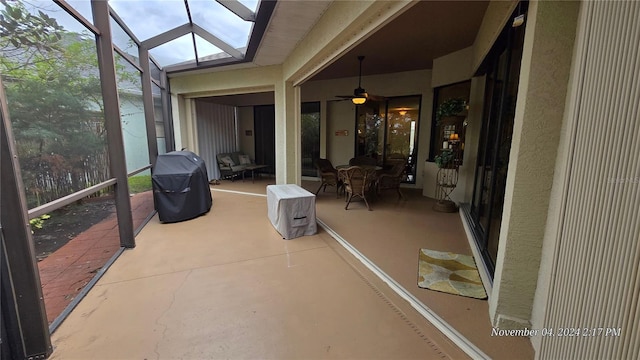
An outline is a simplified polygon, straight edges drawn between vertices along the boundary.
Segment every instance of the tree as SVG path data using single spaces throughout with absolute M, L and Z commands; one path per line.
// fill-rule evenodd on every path
M 46 55 L 60 50 L 59 43 L 63 29 L 56 20 L 39 10 L 37 16 L 32 14 L 27 10 L 22 2 L 9 2 L 5 0 L 0 0 L 4 8 L 0 12 L 0 51 L 3 55 L 0 61 L 3 70 L 10 72 L 36 64 L 42 61 L 47 61 Z
M 87 187 L 107 179 L 107 161 L 101 91 L 94 40 L 90 36 L 66 31 L 54 20 L 39 10 L 37 16 L 28 12 L 22 3 L 11 5 L 4 0 L 0 0 L 5 7 L 0 13 L 0 48 L 2 55 L 0 66 L 7 90 L 7 95 L 29 206 L 36 206 Z

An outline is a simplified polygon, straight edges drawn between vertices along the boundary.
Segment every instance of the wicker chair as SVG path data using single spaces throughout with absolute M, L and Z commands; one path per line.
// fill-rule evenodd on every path
M 352 166 L 345 169 L 340 170 L 342 177 L 344 180 L 344 186 L 347 197 L 345 210 L 348 210 L 348 206 L 353 198 L 358 197 L 363 198 L 368 210 L 371 210 L 366 197 L 370 191 L 372 182 L 375 178 L 375 173 L 364 169 L 358 166 Z
M 400 189 L 400 185 L 405 176 L 406 161 L 394 161 L 392 167 L 389 171 L 382 174 L 378 176 L 377 183 L 377 193 L 380 194 L 382 190 L 394 189 L 398 192 L 399 198 L 405 199 L 405 198 Z
M 319 158 L 316 162 L 316 167 L 318 171 L 318 175 L 321 179 L 321 183 L 315 194 L 317 195 L 319 193 L 320 189 L 324 187 L 325 192 L 327 186 L 336 186 L 336 197 L 339 197 L 340 190 L 343 186 L 343 182 L 339 179 L 337 170 L 333 166 L 331 162 L 327 159 Z
M 376 166 L 377 164 L 377 160 L 371 157 L 363 156 L 358 156 L 350 159 L 349 164 L 351 166 L 363 166 L 361 165 Z

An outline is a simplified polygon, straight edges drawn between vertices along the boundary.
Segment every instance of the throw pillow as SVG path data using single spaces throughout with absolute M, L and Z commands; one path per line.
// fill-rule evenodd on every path
M 232 160 L 230 156 L 224 156 L 219 159 L 226 165 L 229 166 L 235 166 L 235 164 L 233 160 Z
M 249 156 L 247 155 L 239 155 L 239 159 L 240 165 L 249 165 L 251 164 L 251 160 Z

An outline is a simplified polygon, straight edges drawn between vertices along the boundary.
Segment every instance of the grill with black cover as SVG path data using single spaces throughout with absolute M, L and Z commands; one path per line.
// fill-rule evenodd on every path
M 208 212 L 212 205 L 212 199 L 209 187 L 206 166 L 203 160 L 193 152 L 187 151 L 174 151 L 158 156 L 153 172 L 152 179 L 154 194 L 154 198 L 158 213 L 161 222 L 176 222 L 194 218 Z

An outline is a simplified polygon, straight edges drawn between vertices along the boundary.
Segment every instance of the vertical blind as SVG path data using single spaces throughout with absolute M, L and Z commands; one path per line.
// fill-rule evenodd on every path
M 223 153 L 237 151 L 237 128 L 235 112 L 235 108 L 231 106 L 216 104 L 200 100 L 196 100 L 196 121 L 199 155 L 204 161 L 206 165 L 209 179 L 220 179 L 220 174 L 216 159 L 217 153 Z

